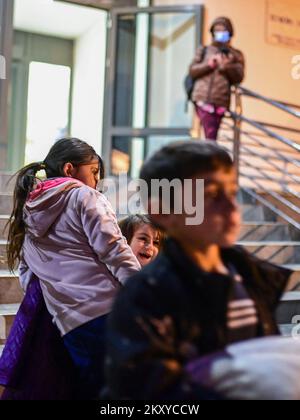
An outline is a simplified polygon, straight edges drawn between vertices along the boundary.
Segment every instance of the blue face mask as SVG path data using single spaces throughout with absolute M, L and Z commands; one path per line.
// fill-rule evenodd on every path
M 214 33 L 214 38 L 216 42 L 223 43 L 228 43 L 230 41 L 231 37 L 229 31 L 218 31 Z

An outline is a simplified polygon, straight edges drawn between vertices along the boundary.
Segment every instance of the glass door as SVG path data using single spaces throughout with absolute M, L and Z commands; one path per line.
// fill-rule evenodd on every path
M 186 96 L 183 83 L 197 46 L 201 43 L 202 27 L 202 6 L 176 6 L 168 7 L 130 8 L 114 9 L 111 15 L 107 69 L 104 124 L 104 141 L 103 154 L 107 165 L 114 176 L 124 171 L 133 177 L 137 177 L 140 168 L 145 158 L 167 143 L 179 139 L 189 138 L 192 125 L 193 111 L 192 106 L 186 111 Z
M 45 154 L 58 138 L 64 137 L 69 131 L 73 56 L 73 41 L 54 37 L 20 31 L 14 31 L 14 41 L 10 97 L 9 122 L 9 135 L 8 166 L 10 171 L 16 171 L 25 164 L 35 161 L 39 161 L 45 159 Z

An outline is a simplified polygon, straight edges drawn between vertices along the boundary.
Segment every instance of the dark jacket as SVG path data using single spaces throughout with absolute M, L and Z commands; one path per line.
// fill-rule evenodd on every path
M 230 109 L 231 87 L 233 85 L 239 84 L 244 80 L 245 64 L 244 56 L 242 52 L 231 47 L 228 47 L 232 58 L 231 62 L 226 65 L 222 68 L 212 69 L 208 64 L 209 59 L 220 51 L 216 45 L 210 45 L 212 46 L 198 48 L 196 55 L 190 67 L 189 73 L 195 82 L 191 100 L 196 103 L 201 102 L 212 104 Z
M 183 369 L 187 362 L 211 353 L 224 350 L 228 343 L 227 316 L 227 305 L 234 281 L 228 276 L 203 272 L 186 256 L 175 241 L 168 240 L 162 253 L 153 263 L 131 279 L 120 293 L 116 301 L 109 321 L 107 370 L 109 391 L 114 399 L 144 399 L 166 397 L 191 398 L 190 389 L 186 390 L 186 380 Z M 259 320 L 258 337 L 279 334 L 275 318 L 275 312 L 292 272 L 256 259 L 241 248 L 237 247 L 222 251 L 224 261 L 233 264 L 244 280 L 244 286 L 256 305 Z

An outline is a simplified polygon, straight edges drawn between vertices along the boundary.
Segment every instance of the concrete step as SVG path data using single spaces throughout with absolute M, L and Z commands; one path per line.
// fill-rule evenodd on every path
M 300 263 L 300 242 L 290 241 L 260 241 L 256 242 L 252 241 L 242 241 L 237 244 L 242 246 L 248 250 L 252 254 L 253 254 L 259 258 L 263 259 L 278 265 L 296 265 Z
M 18 310 L 20 306 L 19 304 L 1 304 L 0 307 L 0 345 L 6 344 L 5 343 L 5 342 L 8 336 L 16 315 Z
M 11 176 L 13 175 L 9 173 L 0 173 L 0 194 L 3 193 L 8 193 L 12 194 L 12 193 L 14 189 L 16 178 Z
M 7 238 L 7 229 L 4 233 L 4 230 L 8 222 L 9 218 L 9 216 L 5 215 L 0 215 L 0 240 L 3 240 Z
M 257 204 L 243 204 L 241 205 L 240 206 L 242 215 L 242 219 L 245 224 L 249 222 L 256 222 L 257 224 L 265 222 L 277 222 L 276 218 L 277 218 L 275 214 L 272 213 L 266 209 L 262 206 Z
M 0 270 L 3 271 L 3 270 L 6 271 L 8 270 L 7 260 L 6 253 L 6 247 L 7 241 L 3 240 L 0 240 Z
M 253 222 L 243 223 L 241 231 L 240 241 L 288 241 L 292 240 L 291 231 L 289 225 L 273 222 L 265 222 L 261 223 Z
M 20 285 L 18 276 L 14 274 L 9 273 L 9 272 L 4 270 L 0 270 L 0 304 L 6 304 L 21 303 L 24 297 L 24 293 Z
M 3 215 L 10 215 L 12 211 L 13 203 L 13 198 L 11 194 L 5 194 L 1 193 L 0 196 L 0 214 Z
M 7 256 L 6 249 L 7 245 L 7 241 L 5 240 L 0 240 L 0 273 L 3 272 L 7 272 L 10 270 L 8 269 Z M 15 266 L 16 272 L 18 267 L 16 267 Z

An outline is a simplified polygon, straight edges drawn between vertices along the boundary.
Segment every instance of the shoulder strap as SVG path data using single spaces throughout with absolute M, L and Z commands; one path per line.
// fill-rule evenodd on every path
M 206 45 L 203 49 L 201 57 L 201 62 L 203 62 L 205 58 L 207 51 L 208 47 Z

